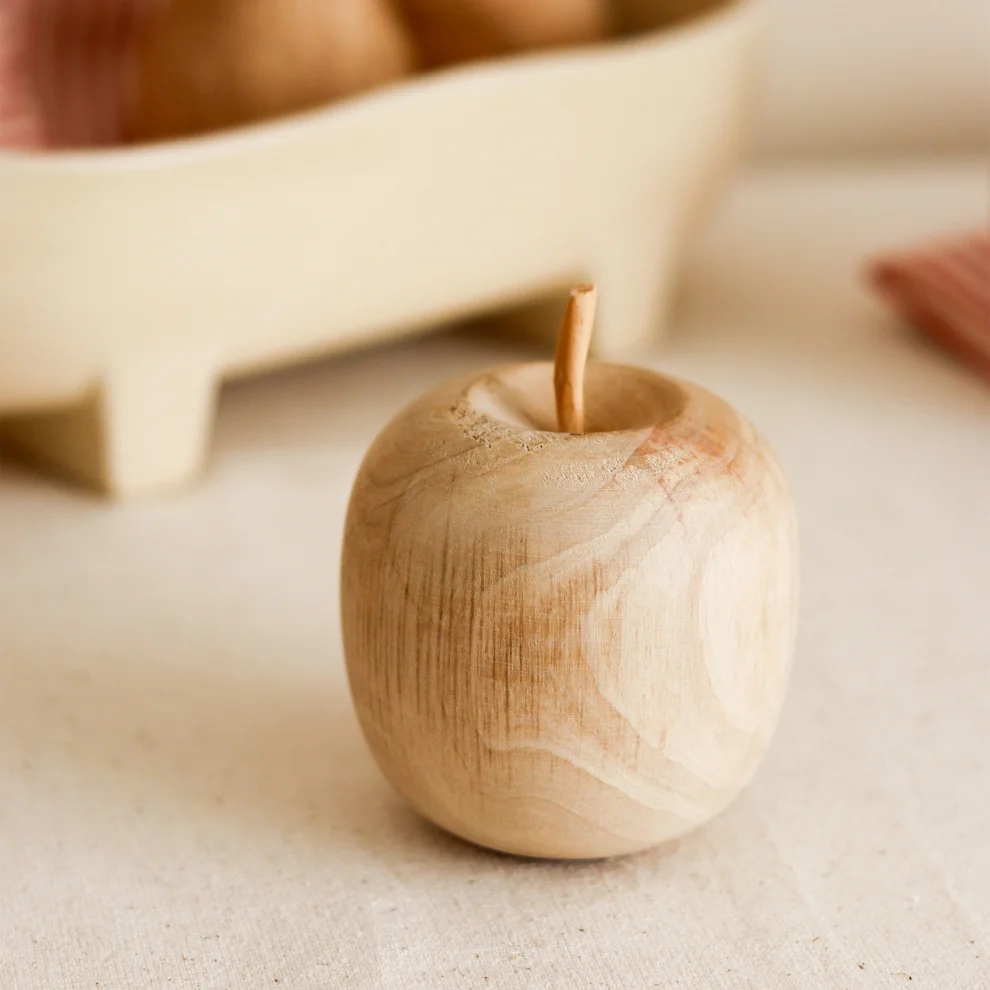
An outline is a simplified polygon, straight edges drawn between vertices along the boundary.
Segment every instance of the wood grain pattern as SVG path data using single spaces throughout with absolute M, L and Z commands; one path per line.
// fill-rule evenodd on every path
M 443 827 L 476 843 L 523 855 L 581 858 L 628 852 L 675 837 L 717 814 L 749 779 L 770 739 L 788 679 L 796 612 L 796 528 L 786 483 L 764 441 L 733 408 L 696 386 L 629 366 L 591 364 L 586 381 L 589 432 L 579 436 L 555 432 L 551 364 L 514 365 L 442 386 L 405 409 L 377 438 L 359 471 L 348 510 L 342 564 L 342 623 L 350 683 L 361 725 L 385 774 L 419 810 Z

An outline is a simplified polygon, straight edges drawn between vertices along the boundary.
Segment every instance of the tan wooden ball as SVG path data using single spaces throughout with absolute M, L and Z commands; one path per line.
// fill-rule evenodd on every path
M 529 50 L 584 44 L 602 40 L 609 32 L 609 4 L 603 0 L 447 0 L 396 0 L 396 6 L 404 15 L 426 66 L 439 66 L 504 55 Z
M 347 516 L 342 563 L 342 621 L 348 673 L 360 724 L 384 773 L 421 813 L 451 832 L 490 848 L 529 856 L 587 858 L 630 852 L 675 838 L 717 815 L 749 780 L 768 745 L 786 689 L 795 630 L 797 583 L 795 515 L 785 481 L 765 441 L 733 407 L 698 386 L 636 367 L 591 363 L 579 392 L 585 401 L 583 434 L 557 431 L 553 364 L 511 365 L 448 382 L 408 406 L 376 438 L 356 478 Z M 567 404 L 562 362 L 558 352 L 557 400 Z
M 133 139 L 151 141 L 224 129 L 316 107 L 402 77 L 412 71 L 415 60 L 412 40 L 388 0 L 167 0 L 152 20 L 137 54 L 129 131 Z

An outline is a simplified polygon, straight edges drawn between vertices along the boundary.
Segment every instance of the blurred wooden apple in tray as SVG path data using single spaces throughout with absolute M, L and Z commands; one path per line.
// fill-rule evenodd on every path
M 136 97 L 130 135 L 137 139 L 150 139 L 215 130 L 321 105 L 398 78 L 410 72 L 414 59 L 412 46 L 402 23 L 385 0 L 169 0 L 149 28 L 137 60 Z
M 396 0 L 407 19 L 426 65 L 440 65 L 520 51 L 584 43 L 601 39 L 606 35 L 609 21 L 606 0 L 456 0 Z

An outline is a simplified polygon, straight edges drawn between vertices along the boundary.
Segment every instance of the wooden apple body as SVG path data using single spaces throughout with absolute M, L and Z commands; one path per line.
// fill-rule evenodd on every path
M 361 726 L 384 773 L 415 807 L 440 826 L 477 844 L 527 856 L 587 858 L 630 852 L 679 836 L 719 813 L 747 782 L 768 745 L 786 689 L 796 626 L 797 542 L 793 507 L 784 478 L 763 438 L 727 403 L 688 383 L 629 366 L 588 365 L 586 433 L 555 433 L 552 364 L 515 365 L 447 383 L 407 407 L 377 437 L 357 476 L 348 512 L 342 562 L 342 623 L 349 679 Z

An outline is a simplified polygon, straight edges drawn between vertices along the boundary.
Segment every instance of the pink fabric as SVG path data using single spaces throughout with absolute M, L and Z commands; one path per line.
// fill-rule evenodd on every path
M 897 253 L 878 259 L 870 265 L 869 274 L 873 283 L 907 319 L 938 343 L 966 361 L 990 383 L 990 234 L 981 231 L 928 247 Z
M 27 38 L 28 10 L 32 0 L 0 0 L 0 147 L 33 148 L 43 144 L 44 131 L 39 103 L 30 81 Z
M 140 31 L 159 0 L 0 0 L 0 148 L 82 147 L 111 144 L 121 140 L 125 124 L 130 58 Z

